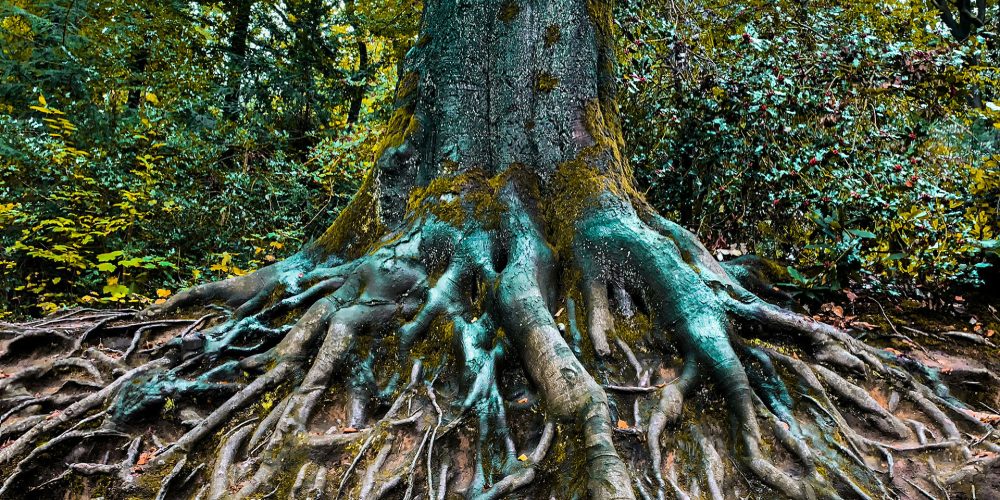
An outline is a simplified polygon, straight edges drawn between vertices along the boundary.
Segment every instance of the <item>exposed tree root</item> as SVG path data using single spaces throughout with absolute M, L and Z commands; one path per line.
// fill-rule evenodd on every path
M 551 234 L 510 185 L 499 193 L 506 207 L 497 227 L 445 224 L 429 212 L 413 216 L 405 230 L 390 234 L 357 259 L 342 262 L 311 247 L 289 260 L 245 276 L 194 288 L 142 313 L 72 310 L 24 325 L 3 325 L 0 352 L 8 378 L 0 379 L 1 496 L 63 491 L 80 484 L 104 485 L 114 491 L 165 498 L 257 498 L 263 496 L 377 498 L 500 498 L 515 494 L 563 498 L 765 497 L 777 494 L 795 499 L 932 495 L 931 491 L 961 492 L 995 468 L 997 448 L 990 427 L 949 392 L 934 371 L 907 357 L 871 347 L 839 330 L 764 301 L 760 277 L 739 266 L 720 266 L 689 232 L 606 193 L 571 228 L 571 247 L 551 247 Z M 200 309 L 213 303 L 226 312 L 205 314 Z

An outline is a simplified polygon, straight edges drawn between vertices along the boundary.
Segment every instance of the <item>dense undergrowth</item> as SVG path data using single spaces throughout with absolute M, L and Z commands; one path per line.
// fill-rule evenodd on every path
M 997 93 L 998 72 L 997 5 L 987 17 L 994 20 L 976 35 L 958 42 L 927 2 L 900 2 L 890 6 L 865 2 L 748 2 L 632 3 L 621 23 L 626 37 L 625 108 L 627 143 L 636 145 L 633 156 L 654 203 L 728 253 L 753 252 L 793 262 L 793 283 L 811 288 L 839 289 L 859 280 L 882 291 L 908 293 L 930 292 L 958 284 L 978 284 L 996 248 L 1000 186 L 1000 106 Z
M 0 316 L 46 313 L 63 305 L 160 301 L 186 286 L 244 272 L 283 258 L 323 230 L 358 187 L 387 116 L 378 113 L 394 88 L 396 62 L 415 37 L 419 5 L 404 1 L 331 4 L 319 0 L 130 4 L 119 0 L 17 2 L 0 7 Z M 790 285 L 816 290 L 865 287 L 912 296 L 982 283 L 982 271 L 996 262 L 1000 200 L 1000 109 L 996 4 L 989 7 L 986 25 L 965 40 L 956 40 L 936 11 L 924 2 L 838 6 L 836 2 L 698 2 L 653 2 L 619 2 L 621 104 L 630 159 L 655 206 L 696 232 L 720 255 L 753 252 L 790 263 Z

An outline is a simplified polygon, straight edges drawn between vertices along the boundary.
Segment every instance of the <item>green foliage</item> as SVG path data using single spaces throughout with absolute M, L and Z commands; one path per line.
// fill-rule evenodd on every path
M 396 57 L 413 38 L 419 5 L 392 0 L 365 4 L 364 9 L 314 0 L 205 2 L 15 1 L 0 5 L 0 318 L 13 312 L 37 315 L 65 305 L 113 302 L 138 304 L 167 298 L 173 291 L 200 282 L 240 274 L 285 257 L 322 231 L 351 196 L 372 160 L 374 141 L 394 85 Z M 246 20 L 246 48 L 242 58 L 234 54 L 241 19 Z M 357 110 L 357 122 L 347 123 L 352 103 Z M 366 59 L 362 65 L 360 44 L 364 44 Z
M 182 287 L 248 271 L 282 258 L 321 232 L 356 191 L 389 118 L 397 62 L 414 42 L 420 4 L 405 0 L 330 3 L 321 0 L 194 2 L 126 2 L 122 0 L 10 0 L 0 10 L 0 318 L 14 311 L 36 314 L 79 303 L 142 303 L 166 298 Z M 930 4 L 913 0 L 891 4 L 823 2 L 642 2 L 618 1 L 623 127 L 629 156 L 653 204 L 698 233 L 714 249 L 742 243 L 759 254 L 791 260 L 795 284 L 819 290 L 848 286 L 849 281 L 928 287 L 978 282 L 982 268 L 1000 259 L 998 215 L 1000 208 L 1000 105 L 997 36 L 985 28 L 958 43 Z M 553 46 L 560 38 L 559 26 L 547 26 L 542 41 Z M 539 89 L 552 90 L 559 82 L 545 74 L 536 76 Z M 1000 10 L 993 4 L 986 16 L 995 26 Z
M 697 232 L 714 248 L 746 243 L 754 253 L 791 260 L 800 271 L 800 285 L 837 289 L 850 280 L 906 286 L 932 287 L 979 280 L 979 270 L 987 265 L 983 242 L 996 238 L 1000 189 L 1000 140 L 997 85 L 1000 75 L 996 35 L 985 31 L 956 44 L 934 10 L 923 2 L 884 4 L 825 2 L 702 2 L 680 4 L 673 2 L 626 2 L 617 16 L 624 38 L 621 52 L 624 129 L 633 163 L 654 204 Z M 989 18 L 996 19 L 1000 12 L 994 5 Z

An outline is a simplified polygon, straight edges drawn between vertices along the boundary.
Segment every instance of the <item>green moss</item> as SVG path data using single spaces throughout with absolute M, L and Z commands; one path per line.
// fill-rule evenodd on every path
M 499 19 L 503 21 L 508 23 L 514 19 L 520 12 L 520 8 L 517 3 L 512 1 L 508 1 L 503 4 L 500 9 L 499 15 Z
M 425 335 L 416 343 L 411 351 L 413 357 L 423 359 L 425 365 L 428 369 L 440 367 L 447 360 L 445 355 L 453 350 L 453 343 L 455 336 L 455 326 L 453 320 L 445 318 L 438 318 L 433 321 L 427 334 Z
M 551 490 L 562 492 L 561 498 L 587 498 L 588 469 L 586 445 L 582 438 L 583 430 L 580 425 L 562 423 L 557 426 L 556 437 L 549 451 L 539 466 L 543 472 Z
M 618 318 L 614 323 L 614 328 L 612 332 L 613 338 L 617 338 L 622 340 L 629 344 L 635 344 L 652 331 L 652 323 L 650 319 L 647 315 L 640 313 L 636 313 L 632 318 Z
M 386 229 L 379 214 L 379 204 L 375 186 L 375 172 L 371 171 L 368 175 L 358 192 L 337 218 L 317 241 L 318 246 L 331 253 L 341 253 L 350 258 L 356 258 L 365 253 L 367 249 L 385 233 Z
M 483 176 L 483 172 L 478 169 L 473 169 L 466 172 L 449 176 L 440 176 L 431 181 L 427 186 L 413 189 L 408 200 L 407 212 L 416 216 L 431 214 L 441 221 L 458 228 L 463 227 L 472 215 L 464 195 L 470 191 L 477 189 L 480 180 Z M 450 169 L 448 165 L 443 165 L 442 170 Z
M 560 41 L 561 37 L 561 28 L 557 25 L 553 24 L 548 26 L 545 30 L 543 39 L 545 48 L 550 48 Z
M 416 217 L 428 214 L 433 215 L 439 220 L 457 228 L 464 227 L 467 223 L 474 222 L 484 229 L 493 229 L 499 227 L 501 218 L 507 212 L 507 206 L 501 201 L 500 192 L 505 186 L 512 182 L 521 189 L 536 189 L 531 195 L 537 195 L 537 183 L 524 165 L 514 163 L 493 177 L 488 177 L 485 171 L 479 168 L 471 168 L 461 173 L 449 176 L 440 176 L 431 181 L 427 186 L 413 190 L 408 201 L 407 212 Z M 442 165 L 442 170 L 455 170 L 455 167 Z
M 550 92 L 555 89 L 559 82 L 559 79 L 552 75 L 546 72 L 541 72 L 536 78 L 536 90 L 543 92 Z

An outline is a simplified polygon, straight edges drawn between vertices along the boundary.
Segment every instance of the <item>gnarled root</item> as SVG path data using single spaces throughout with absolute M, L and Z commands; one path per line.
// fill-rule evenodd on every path
M 506 211 L 489 226 L 471 216 L 464 224 L 444 223 L 429 212 L 416 212 L 402 230 L 391 233 L 358 258 L 344 262 L 313 245 L 291 259 L 248 275 L 191 289 L 143 313 L 75 310 L 25 325 L 2 325 L 0 356 L 11 376 L 0 380 L 0 463 L 5 479 L 0 496 L 15 496 L 18 491 L 56 492 L 98 477 L 113 477 L 113 489 L 140 496 L 221 498 L 269 496 L 379 498 L 504 497 L 517 491 L 532 496 L 615 498 L 773 496 L 816 498 L 909 496 L 932 490 L 958 491 L 995 467 L 993 433 L 924 366 L 910 358 L 871 347 L 838 330 L 762 300 L 761 278 L 744 267 L 719 265 L 688 231 L 605 192 L 570 228 L 552 229 L 510 184 L 498 192 Z M 222 310 L 185 319 L 163 316 L 210 305 Z M 571 232 L 569 247 L 550 246 L 552 232 Z

